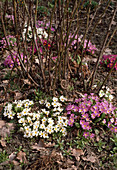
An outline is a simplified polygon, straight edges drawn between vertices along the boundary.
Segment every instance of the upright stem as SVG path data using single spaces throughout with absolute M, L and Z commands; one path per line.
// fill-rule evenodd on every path
M 95 77 L 96 73 L 99 63 L 99 62 L 102 57 L 106 44 L 107 40 L 108 40 L 108 36 L 109 36 L 112 24 L 113 21 L 117 10 L 117 4 L 116 7 L 114 11 L 113 15 L 111 19 L 111 21 L 109 25 L 107 33 L 103 43 L 102 50 L 101 48 L 100 53 L 95 66 L 92 76 L 90 88 L 91 90 Z

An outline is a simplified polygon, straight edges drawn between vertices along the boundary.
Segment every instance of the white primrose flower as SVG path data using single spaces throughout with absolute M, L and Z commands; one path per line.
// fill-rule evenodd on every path
M 54 131 L 57 132 L 59 131 L 59 127 L 57 126 L 58 125 L 54 126 Z
M 110 101 L 114 98 L 113 95 L 109 95 L 109 101 Z
M 29 138 L 29 132 L 24 132 L 24 137 Z
M 58 107 L 57 102 L 52 102 L 53 107 L 57 107 L 57 105 Z
M 17 114 L 17 118 L 21 118 L 23 116 L 22 112 L 18 113 Z
M 44 132 L 43 134 L 43 138 L 49 138 L 48 133 Z
M 43 137 L 44 133 L 45 132 L 41 131 L 39 133 L 40 137 Z
M 64 111 L 62 110 L 64 109 L 59 107 L 56 109 L 60 112 Z
M 60 131 L 60 132 L 64 133 L 66 130 L 63 126 Z
M 39 128 L 39 125 L 37 125 L 33 124 L 33 130 L 35 130 Z
M 55 112 L 59 110 L 55 107 L 53 110 Z
M 13 103 L 16 104 L 18 103 L 16 99 Z
M 47 35 L 46 30 L 45 32 L 43 28 L 37 28 L 37 33 L 40 39 L 44 38 L 42 37 L 47 38 L 48 37 L 48 33 Z
M 8 103 L 7 108 L 8 111 L 11 111 L 12 109 L 12 104 Z
M 42 124 L 45 124 L 47 120 L 47 118 L 45 117 L 43 117 L 42 122 Z
M 24 128 L 22 127 L 20 127 L 20 131 L 23 132 L 24 132 Z
M 58 119 L 59 121 L 64 119 L 63 118 L 62 116 L 58 116 Z
M 29 131 L 29 137 L 32 138 L 33 138 L 34 134 L 33 135 L 33 131 Z
M 31 126 L 33 123 L 31 117 L 28 116 L 27 119 L 28 122 Z
M 58 102 L 56 103 L 59 108 L 60 106 L 61 108 L 62 104 Z
M 110 96 L 109 95 L 108 91 L 106 91 L 105 96 L 106 97 Z
M 40 127 L 40 129 L 45 129 L 45 125 L 43 124 L 41 124 Z
M 106 91 L 110 92 L 109 91 L 111 90 L 107 87 L 106 86 Z
M 60 128 L 63 124 L 63 120 L 58 120 L 57 122 L 60 126 Z
M 55 131 L 51 128 L 48 128 L 47 131 L 47 133 L 51 134 Z
M 29 103 L 27 101 L 24 105 L 25 108 L 28 108 L 29 107 Z
M 48 116 L 50 112 L 45 110 L 46 109 L 41 109 L 42 113 L 43 112 Z
M 48 35 L 44 30 L 43 36 L 46 38 L 44 39 L 47 39 Z
M 22 100 L 22 104 L 23 103 L 29 102 L 29 99 L 24 99 L 26 100 Z
M 22 125 L 23 125 L 24 128 L 26 125 L 25 121 Z
M 105 95 L 104 91 L 102 90 L 99 91 L 99 96 L 102 97 Z
M 33 105 L 35 103 L 33 101 L 29 101 L 29 105 Z
M 44 100 L 40 100 L 39 102 L 40 104 L 44 104 Z
M 20 123 L 24 123 L 25 121 L 25 119 L 23 118 L 21 118 L 17 121 Z
M 26 132 L 30 132 L 31 130 L 30 126 L 25 126 L 24 128 Z
M 13 113 L 11 111 L 8 115 L 8 118 L 13 119 L 14 117 Z
M 93 88 L 96 88 L 97 86 L 98 85 L 93 85 Z
M 63 121 L 63 126 L 66 127 L 67 127 L 68 123 L 68 121 L 67 119 L 64 123 Z
M 60 112 L 57 112 L 53 113 L 53 117 L 54 116 L 60 115 Z
M 67 135 L 67 134 L 66 130 L 65 132 L 62 133 L 64 137 L 65 136 Z
M 60 129 L 61 127 L 62 126 L 58 123 L 56 126 Z
M 35 120 L 34 125 L 39 127 L 40 123 L 40 121 L 36 121 Z
M 22 115 L 28 115 L 28 111 L 30 111 L 28 109 L 24 109 L 22 112 Z
M 48 107 L 49 109 L 51 105 L 48 101 L 46 104 L 47 109 Z
M 6 109 L 3 114 L 5 117 L 9 115 L 9 113 Z
M 53 125 L 52 124 L 48 124 L 47 128 L 53 129 Z
M 35 135 L 36 137 L 39 135 L 39 131 L 37 130 L 33 130 L 32 132 L 34 137 Z
M 36 114 L 34 112 L 32 115 L 32 120 L 35 121 L 36 119 Z
M 58 98 L 57 97 L 53 97 L 52 101 L 53 99 L 53 102 L 57 102 L 58 100 Z
M 67 100 L 64 96 L 61 96 L 60 99 L 61 102 L 63 102 Z
M 35 114 L 35 117 L 38 121 L 40 117 L 40 114 Z
M 52 125 L 54 124 L 54 120 L 52 118 L 48 118 L 48 123 Z
M 21 106 L 22 108 L 22 102 L 20 101 L 18 102 L 16 107 L 20 108 Z
M 35 116 L 35 113 L 30 112 L 32 113 L 28 112 L 27 113 L 26 115 L 32 117 L 33 117 L 33 113 Z

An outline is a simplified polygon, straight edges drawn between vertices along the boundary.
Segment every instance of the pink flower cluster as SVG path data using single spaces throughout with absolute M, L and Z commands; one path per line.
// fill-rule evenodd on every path
M 20 67 L 20 62 L 17 55 L 15 53 L 12 60 L 12 58 L 11 55 L 7 56 L 7 57 L 4 62 L 3 64 L 6 66 L 11 67 L 9 68 L 13 68 L 15 61 Z M 27 59 L 26 55 L 24 58 L 23 55 L 22 53 L 21 56 L 22 62 L 23 60 L 25 64 L 27 62 L 26 57 Z M 14 61 L 13 62 L 13 60 L 14 60 Z
M 96 53 L 94 52 L 98 50 L 95 46 L 96 45 L 93 45 L 89 40 L 88 47 L 86 50 L 87 41 L 85 38 L 84 45 L 83 49 L 84 47 L 84 53 L 85 51 L 90 53 L 92 54 Z M 71 45 L 74 46 L 75 49 L 78 42 L 79 44 L 81 42 L 81 38 L 79 38 L 83 36 L 78 37 L 76 34 L 75 39 L 75 41 L 74 39 Z M 71 38 L 73 38 L 74 35 L 70 35 L 72 36 L 69 36 L 69 42 Z
M 104 55 L 101 60 L 100 63 L 101 65 L 105 65 L 104 64 L 108 67 L 110 68 L 114 65 L 113 64 L 115 61 L 117 57 L 117 55 Z M 114 67 L 115 69 L 116 71 L 117 69 L 117 61 Z
M 71 103 L 66 107 L 67 113 L 69 116 L 69 118 L 68 125 L 72 127 L 73 126 L 75 122 L 79 124 L 83 131 L 84 132 L 83 135 L 86 139 L 88 137 L 92 138 L 95 136 L 94 132 L 94 128 L 100 124 L 100 125 L 105 126 L 115 133 L 117 132 L 117 119 L 115 116 L 115 115 L 117 112 L 117 108 L 112 105 L 112 103 L 109 103 L 107 100 L 103 99 L 102 100 L 97 96 L 95 96 L 92 92 L 90 95 L 84 94 L 84 97 L 80 98 L 75 100 L 75 104 L 71 104 Z
M 45 22 L 38 20 L 36 26 L 38 28 L 42 28 L 48 30 L 50 26 L 50 22 L 49 22 L 45 24 Z M 51 31 L 54 32 L 56 30 L 52 27 L 51 26 Z
M 13 24 L 15 24 L 14 20 L 14 16 L 12 15 L 6 15 L 6 19 L 7 18 L 13 21 Z
M 10 47 L 13 47 L 17 45 L 16 40 L 16 38 L 14 36 L 10 35 L 9 34 L 6 38 L 7 38 L 8 44 Z M 7 43 L 5 38 L 1 38 L 3 39 L 1 40 L 0 41 L 0 42 L 2 45 L 0 48 L 7 48 Z
M 46 42 L 48 41 L 46 40 L 41 39 L 41 43 L 38 43 L 38 39 L 36 42 L 37 42 L 37 45 L 39 49 L 40 54 L 43 54 L 43 50 L 44 48 L 47 49 L 47 48 L 50 49 L 51 45 L 51 44 Z M 34 54 L 37 52 L 36 45 L 34 48 Z M 28 52 L 29 50 L 31 54 L 32 52 L 32 47 L 31 45 L 31 48 L 28 49 Z M 42 56 L 42 58 L 43 58 L 43 57 Z

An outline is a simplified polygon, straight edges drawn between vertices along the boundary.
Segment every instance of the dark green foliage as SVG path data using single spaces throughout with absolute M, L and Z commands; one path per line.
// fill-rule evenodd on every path
M 91 1 L 91 10 L 93 10 L 98 4 L 96 1 Z M 86 8 L 86 10 L 89 6 L 89 1 L 88 1 L 84 4 L 84 8 Z

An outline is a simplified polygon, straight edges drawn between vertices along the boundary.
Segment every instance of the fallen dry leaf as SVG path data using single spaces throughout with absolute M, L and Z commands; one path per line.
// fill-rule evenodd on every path
M 6 142 L 4 138 L 1 138 L 0 142 L 3 147 L 6 147 Z
M 72 165 L 70 164 L 74 164 L 74 162 L 69 159 L 67 159 L 67 164 Z
M 12 123 L 6 123 L 7 126 L 10 131 L 13 130 L 14 130 L 14 124 Z
M 9 161 L 5 161 L 5 162 L 0 163 L 0 166 L 9 164 Z
M 46 144 L 46 147 L 51 147 L 55 146 L 55 143 L 48 142 L 50 143 Z
M 35 145 L 32 145 L 32 149 L 35 149 L 39 151 L 41 150 L 45 150 L 45 145 L 43 141 L 41 139 L 38 144 L 36 142 Z
M 96 157 L 92 155 L 91 156 L 83 157 L 81 158 L 85 161 L 88 161 L 94 163 L 96 162 Z
M 114 21 L 112 21 L 112 25 L 116 25 L 116 22 Z
M 0 113 L 2 113 L 3 108 L 3 104 L 0 104 Z M 3 97 L 1 94 L 0 95 L 1 96 Z M 0 124 L 1 126 L 1 122 Z M 3 101 L 3 98 L 2 99 Z M 0 101 L 1 101 L 1 100 L 0 99 Z
M 31 81 L 30 83 L 29 79 L 23 79 L 24 84 L 26 84 L 31 85 Z
M 2 127 L 4 128 L 0 129 L 0 136 L 2 136 L 4 138 L 10 135 L 10 130 L 6 127 Z
M 25 152 L 19 151 L 17 155 L 17 159 L 21 161 L 19 162 L 22 162 L 27 163 L 26 154 Z
M 79 161 L 80 160 L 80 156 L 83 155 L 84 155 L 84 154 L 83 150 L 79 149 L 73 149 L 72 151 L 72 155 L 75 156 L 76 160 Z
M 23 96 L 21 92 L 17 91 L 16 93 L 15 91 L 14 100 L 20 100 L 22 97 Z
M 15 159 L 16 155 L 14 152 L 13 153 L 12 152 L 10 156 L 9 154 L 9 161 L 13 161 Z
M 14 160 L 12 161 L 15 166 L 19 165 L 19 162 Z
M 106 48 L 104 52 L 104 55 L 110 55 L 112 52 L 112 50 L 108 48 Z
M 1 120 L 0 121 L 0 130 L 4 125 L 5 127 L 5 121 Z
M 9 80 L 3 80 L 3 82 L 2 80 L 3 84 L 8 84 Z

